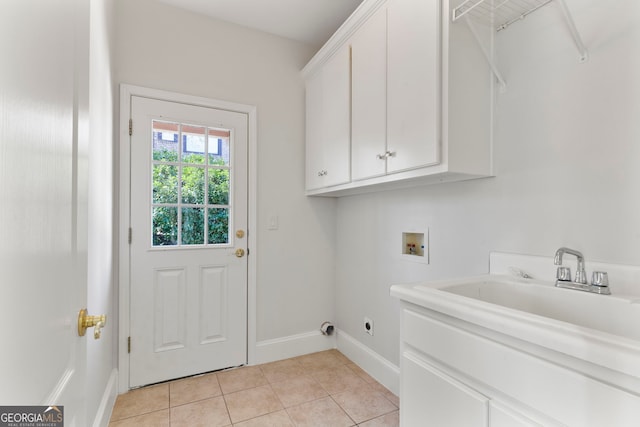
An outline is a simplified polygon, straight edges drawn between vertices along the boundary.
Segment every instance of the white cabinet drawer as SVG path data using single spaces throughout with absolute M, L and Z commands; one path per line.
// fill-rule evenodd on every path
M 417 312 L 404 308 L 403 313 L 403 324 L 402 341 L 407 345 L 419 350 L 440 363 L 492 389 L 496 390 L 565 425 L 585 427 L 591 426 L 596 427 L 607 425 L 624 426 L 638 426 L 640 422 L 640 397 L 590 378 L 586 376 L 501 343 L 467 331 Z

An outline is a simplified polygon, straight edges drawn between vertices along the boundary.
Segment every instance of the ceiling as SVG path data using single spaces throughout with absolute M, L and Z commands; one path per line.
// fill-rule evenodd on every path
M 298 41 L 317 47 L 322 46 L 363 0 L 157 0 L 163 3 L 219 19 Z

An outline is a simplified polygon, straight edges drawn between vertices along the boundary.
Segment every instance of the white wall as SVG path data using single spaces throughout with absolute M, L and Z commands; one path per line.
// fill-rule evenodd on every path
M 588 260 L 640 265 L 640 57 L 640 4 L 632 0 L 605 2 L 590 0 L 567 0 L 568 5 L 590 51 L 590 60 L 583 64 L 577 62 L 578 55 L 555 1 L 497 35 L 498 62 L 508 84 L 507 93 L 497 95 L 496 128 L 494 152 L 495 178 L 341 198 L 337 204 L 336 279 L 336 318 L 338 327 L 392 363 L 399 364 L 399 303 L 388 296 L 390 284 L 483 273 L 487 273 L 489 251 L 499 251 L 552 256 L 559 246 L 568 246 L 582 251 Z M 395 244 L 404 228 L 414 226 L 430 227 L 431 264 L 425 265 L 404 261 L 395 256 L 400 246 Z M 364 315 L 374 319 L 375 334 L 372 338 L 363 332 L 362 322 Z
M 113 0 L 90 0 L 90 24 L 89 85 L 90 115 L 88 229 L 88 282 L 87 307 L 90 314 L 107 314 L 107 323 L 100 340 L 94 340 L 91 332 L 87 333 L 86 408 L 89 420 L 94 426 L 108 422 L 116 392 L 116 381 L 118 318 L 114 304 L 117 300 L 114 275 L 115 258 L 113 241 L 115 233 L 113 228 L 114 214 L 113 169 L 114 131 L 114 96 L 115 86 L 113 81 L 114 5 Z
M 257 234 L 258 248 L 250 248 L 252 256 L 257 256 L 257 341 L 266 341 L 317 330 L 322 321 L 333 318 L 333 263 L 331 250 L 334 246 L 334 201 L 304 198 L 304 90 L 300 70 L 314 53 L 313 49 L 303 44 L 201 16 L 149 0 L 117 0 L 117 82 L 257 106 L 258 126 L 258 229 L 249 231 Z M 278 215 L 279 230 L 267 230 L 269 217 Z

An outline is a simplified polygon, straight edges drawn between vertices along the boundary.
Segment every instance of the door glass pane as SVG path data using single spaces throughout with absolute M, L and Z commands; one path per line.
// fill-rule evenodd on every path
M 208 141 L 209 165 L 221 165 L 228 166 L 230 163 L 230 130 L 209 128 L 208 133 Z
M 153 167 L 153 203 L 163 204 L 170 203 L 177 203 L 178 199 L 178 170 L 177 166 L 165 164 L 155 164 Z
M 182 203 L 191 204 L 205 204 L 205 169 L 202 167 L 182 167 Z
M 161 161 L 174 162 L 178 160 L 179 136 L 179 124 L 175 123 L 158 121 L 152 121 L 153 137 L 153 161 Z
M 186 125 L 182 125 L 182 161 L 186 163 L 205 164 L 205 143 L 206 139 L 205 134 L 205 128 L 196 126 Z
M 204 244 L 204 208 L 182 208 L 182 239 L 181 243 L 184 245 L 200 245 Z
M 152 151 L 152 242 L 153 246 L 217 245 L 230 243 L 229 222 L 232 207 L 230 203 L 230 187 L 232 180 L 231 153 L 231 130 L 165 121 L 153 120 Z
M 229 209 L 225 208 L 210 208 L 208 211 L 208 244 L 225 244 L 229 242 L 229 226 L 228 228 Z
M 227 205 L 229 202 L 229 169 L 215 169 L 211 168 L 209 174 L 208 203 L 212 205 Z
M 153 228 L 152 233 L 154 246 L 159 246 L 176 245 L 178 240 L 178 211 L 176 207 L 155 207 L 152 214 L 153 218 L 152 225 Z

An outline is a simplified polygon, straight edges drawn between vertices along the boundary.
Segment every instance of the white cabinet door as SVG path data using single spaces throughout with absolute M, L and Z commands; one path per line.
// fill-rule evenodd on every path
M 325 172 L 323 186 L 331 186 L 349 182 L 350 178 L 350 141 L 351 119 L 350 86 L 350 47 L 345 45 L 326 63 L 322 71 L 323 75 L 323 106 L 324 128 L 321 132 L 321 144 L 323 148 L 324 156 Z
M 459 427 L 488 427 L 488 398 L 436 369 L 428 364 L 412 353 L 404 352 L 402 360 L 400 414 L 402 426 L 436 426 Z
M 322 142 L 321 138 L 323 126 L 322 108 L 323 104 L 322 69 L 306 80 L 306 151 L 305 155 L 306 161 L 305 171 L 306 177 L 306 189 L 316 189 L 322 187 L 322 169 L 324 165 L 324 158 Z
M 411 169 L 440 163 L 440 100 L 441 96 L 440 83 L 440 1 L 391 0 L 388 5 L 388 56 L 387 95 L 388 111 L 387 124 L 388 130 L 387 149 L 396 154 L 388 158 L 387 173 Z
M 381 8 L 356 32 L 351 41 L 352 57 L 352 179 L 357 180 L 384 175 L 386 171 L 386 159 L 384 155 L 386 151 L 386 70 L 387 66 L 386 49 L 386 8 Z
M 308 190 L 331 186 L 350 182 L 350 133 L 351 129 L 350 76 L 350 47 L 346 44 L 336 52 L 307 82 L 307 110 L 306 181 Z

